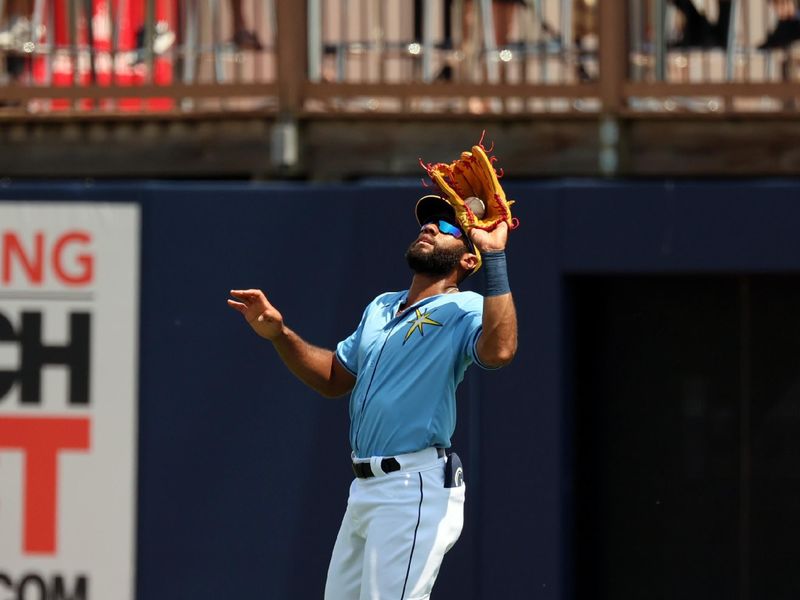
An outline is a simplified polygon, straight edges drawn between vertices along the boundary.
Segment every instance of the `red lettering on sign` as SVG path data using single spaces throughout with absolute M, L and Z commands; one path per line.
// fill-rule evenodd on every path
M 75 285 L 80 285 L 90 283 L 93 278 L 93 259 L 92 255 L 84 253 L 77 256 L 75 261 L 82 267 L 76 274 L 70 274 L 65 270 L 63 253 L 65 248 L 70 244 L 79 243 L 85 246 L 92 242 L 89 233 L 77 232 L 68 232 L 59 238 L 54 247 L 52 260 L 55 272 L 58 278 L 65 283 Z
M 19 232 L 5 231 L 0 236 L 0 282 L 5 285 L 23 282 L 38 286 L 44 284 L 46 275 L 67 286 L 84 286 L 93 282 L 95 257 L 88 247 L 93 239 L 88 231 L 70 230 L 55 236 L 46 236 L 44 232 L 36 232 L 31 240 L 24 240 Z
M 24 513 L 23 550 L 27 553 L 41 553 L 54 554 L 56 549 L 58 473 L 58 453 L 65 450 L 88 450 L 90 442 L 90 420 L 86 418 L 60 418 L 0 417 L 0 449 L 22 450 L 24 454 Z
M 2 238 L 2 263 L 3 273 L 2 280 L 4 284 L 9 284 L 12 280 L 12 259 L 16 256 L 18 263 L 26 274 L 27 281 L 39 285 L 43 282 L 44 263 L 44 234 L 40 232 L 35 233 L 33 258 L 27 254 L 17 234 L 13 232 L 5 232 Z

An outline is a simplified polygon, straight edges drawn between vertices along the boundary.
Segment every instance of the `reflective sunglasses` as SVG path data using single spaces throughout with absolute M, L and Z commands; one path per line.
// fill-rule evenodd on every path
M 454 238 L 459 239 L 462 237 L 463 233 L 459 228 L 446 221 L 442 220 L 434 220 L 426 221 L 426 224 L 431 223 L 435 223 L 441 233 L 453 236 Z

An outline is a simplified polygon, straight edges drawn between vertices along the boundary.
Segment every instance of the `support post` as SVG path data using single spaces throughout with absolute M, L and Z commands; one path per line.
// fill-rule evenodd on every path
M 276 0 L 277 24 L 277 74 L 279 109 L 281 115 L 293 117 L 303 106 L 302 89 L 308 73 L 307 60 L 307 16 L 306 3 L 295 0 Z
M 628 68 L 627 41 L 627 16 L 626 3 L 619 0 L 608 2 L 598 2 L 600 40 L 599 38 L 599 75 L 602 109 L 605 114 L 614 116 L 618 114 L 624 105 L 623 90 L 623 84 L 627 78 Z

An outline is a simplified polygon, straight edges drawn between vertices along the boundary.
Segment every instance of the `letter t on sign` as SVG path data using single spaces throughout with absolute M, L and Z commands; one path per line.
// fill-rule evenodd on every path
M 23 552 L 54 554 L 56 550 L 58 473 L 58 452 L 65 450 L 88 450 L 90 443 L 90 420 L 86 418 L 56 418 L 0 417 L 0 451 L 7 449 L 22 450 L 24 454 L 24 507 Z

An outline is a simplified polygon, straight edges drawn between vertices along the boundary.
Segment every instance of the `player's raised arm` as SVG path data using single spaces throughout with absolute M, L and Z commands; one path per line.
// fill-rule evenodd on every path
M 508 281 L 505 258 L 505 250 L 508 234 L 508 225 L 502 222 L 491 232 L 474 229 L 470 231 L 472 241 L 482 254 L 487 283 L 483 306 L 482 331 L 476 346 L 478 356 L 484 365 L 495 367 L 503 366 L 511 362 L 517 350 L 517 321 L 516 312 Z
M 285 325 L 282 315 L 267 299 L 263 292 L 257 289 L 231 290 L 230 295 L 235 299 L 228 299 L 228 305 L 239 312 L 258 335 L 271 341 L 279 355 L 290 371 L 304 383 L 322 395 L 328 397 L 338 397 L 350 391 L 355 383 L 355 377 L 342 367 L 332 351 L 314 346 L 305 341 Z

